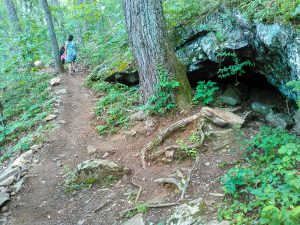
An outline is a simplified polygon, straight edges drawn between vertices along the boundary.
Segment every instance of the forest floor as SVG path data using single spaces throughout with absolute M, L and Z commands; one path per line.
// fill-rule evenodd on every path
M 8 205 L 8 212 L 1 214 L 3 224 L 13 225 L 74 224 L 101 224 L 105 225 L 122 224 L 126 219 L 120 217 L 120 212 L 134 206 L 134 201 L 138 188 L 132 184 L 132 177 L 137 184 L 143 186 L 138 202 L 158 203 L 175 202 L 179 199 L 180 193 L 175 189 L 169 186 L 164 186 L 153 181 L 158 178 L 167 176 L 180 168 L 190 168 L 194 162 L 190 159 L 180 160 L 174 160 L 169 163 L 163 162 L 152 162 L 146 169 L 142 168 L 139 155 L 141 148 L 154 138 L 158 131 L 176 121 L 193 114 L 198 110 L 181 115 L 172 115 L 165 118 L 151 117 L 151 128 L 145 133 L 139 131 L 145 129 L 145 122 L 138 122 L 128 131 L 121 131 L 115 135 L 105 136 L 100 136 L 95 129 L 95 118 L 93 110 L 97 98 L 92 91 L 83 87 L 84 73 L 79 72 L 72 76 L 64 74 L 60 85 L 53 88 L 54 93 L 64 93 L 60 90 L 66 89 L 66 94 L 61 94 L 61 102 L 57 108 L 56 128 L 48 134 L 47 141 L 40 150 L 36 153 L 25 184 L 21 191 L 14 196 Z M 218 202 L 222 202 L 222 197 L 219 180 L 226 170 L 227 166 L 240 159 L 239 147 L 240 143 L 236 141 L 237 134 L 228 133 L 225 135 L 205 142 L 204 146 L 205 150 L 201 155 L 200 162 L 196 167 L 186 194 L 186 199 L 192 199 L 203 198 L 203 216 L 209 220 L 216 218 Z M 89 188 L 68 193 L 64 191 L 64 183 L 66 179 L 66 167 L 75 168 L 78 163 L 90 159 L 108 159 L 125 165 L 131 169 L 131 174 L 125 175 L 120 179 L 104 186 L 94 184 Z M 156 224 L 160 221 L 164 221 L 171 212 L 172 207 L 160 209 L 148 209 L 144 215 L 144 219 L 148 225 L 151 222 Z M 183 131 L 177 133 L 164 142 L 167 144 L 191 134 L 196 124 L 192 124 Z M 92 154 L 87 151 L 87 146 L 91 146 L 97 151 Z M 208 125 L 208 129 L 221 129 Z M 221 144 L 220 149 L 216 149 L 216 144 Z M 229 143 L 222 147 L 222 143 Z M 98 210 L 100 205 L 104 206 Z

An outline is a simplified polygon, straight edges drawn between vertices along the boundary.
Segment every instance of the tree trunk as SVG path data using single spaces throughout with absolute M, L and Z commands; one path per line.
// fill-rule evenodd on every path
M 16 32 L 20 32 L 22 31 L 20 26 L 17 14 L 16 9 L 12 1 L 13 0 L 4 0 L 5 4 L 9 17 L 10 20 L 13 25 Z
M 179 62 L 167 36 L 165 19 L 164 17 L 162 5 L 162 0 L 124 0 L 124 7 L 127 29 L 132 50 L 138 67 L 140 83 L 141 97 L 142 103 L 147 103 L 150 97 L 154 95 L 159 81 L 159 67 L 161 67 L 167 72 L 169 79 L 176 79 L 181 85 L 175 90 L 175 100 L 177 105 L 180 109 L 184 108 L 191 103 L 192 95 L 192 91 L 186 75 L 186 69 L 184 65 Z
M 50 12 L 47 0 L 40 0 L 40 3 L 44 11 L 45 17 L 46 22 L 47 24 L 49 35 L 49 37 L 51 41 L 52 47 L 52 51 L 56 67 L 57 71 L 61 73 L 64 72 L 63 66 L 60 57 L 59 50 L 56 37 L 52 20 L 51 12 Z

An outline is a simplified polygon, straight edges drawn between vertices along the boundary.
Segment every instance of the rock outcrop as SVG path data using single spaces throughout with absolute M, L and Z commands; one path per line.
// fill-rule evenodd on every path
M 219 68 L 221 61 L 226 65 L 225 59 L 218 57 L 218 53 L 226 51 L 234 51 L 241 59 L 248 60 L 255 63 L 255 67 L 251 68 L 254 72 L 264 75 L 271 84 L 279 89 L 281 93 L 290 98 L 294 99 L 300 96 L 300 93 L 292 92 L 291 88 L 286 85 L 287 82 L 300 79 L 300 38 L 299 31 L 297 31 L 290 26 L 285 26 L 278 24 L 265 24 L 248 21 L 240 12 L 223 8 L 217 12 L 207 16 L 205 20 L 196 20 L 188 25 L 183 25 L 176 28 L 177 54 L 182 62 L 187 66 L 190 75 L 190 79 L 198 80 L 202 78 L 210 78 L 215 76 Z
M 122 165 L 116 164 L 115 162 L 108 160 L 97 159 L 93 160 L 87 160 L 77 165 L 76 174 L 77 179 L 75 180 L 78 182 L 84 182 L 90 179 L 95 179 L 96 181 L 100 181 L 107 176 L 118 176 L 129 173 L 130 172 L 129 168 L 126 167 Z

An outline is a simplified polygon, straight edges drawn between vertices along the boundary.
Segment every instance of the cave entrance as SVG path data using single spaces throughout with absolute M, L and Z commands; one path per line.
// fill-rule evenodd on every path
M 239 77 L 234 76 L 230 76 L 226 78 L 218 78 L 217 72 L 221 66 L 217 63 L 209 61 L 202 63 L 201 68 L 190 73 L 188 73 L 188 78 L 193 89 L 197 87 L 197 82 L 202 81 L 206 81 L 210 80 L 217 83 L 218 88 L 219 86 L 218 96 L 227 95 L 234 93 L 239 93 L 235 97 L 239 98 L 236 105 L 250 105 L 254 102 L 258 102 L 272 106 L 272 107 L 281 108 L 286 106 L 285 98 L 281 94 L 274 86 L 270 84 L 265 76 L 259 73 L 255 72 L 251 69 L 245 69 L 246 73 Z M 230 105 L 234 106 L 235 104 Z M 233 89 L 235 90 L 228 90 Z

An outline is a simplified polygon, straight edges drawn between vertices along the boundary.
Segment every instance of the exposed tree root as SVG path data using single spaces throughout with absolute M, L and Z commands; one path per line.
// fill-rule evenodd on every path
M 202 114 L 202 112 L 200 112 L 192 116 L 176 122 L 171 125 L 165 129 L 159 132 L 155 139 L 148 143 L 141 151 L 141 157 L 142 165 L 145 170 L 146 166 L 146 153 L 156 147 L 163 142 L 164 139 L 177 130 L 198 119 Z
M 131 181 L 133 185 L 139 188 L 137 195 L 135 199 L 135 204 L 137 202 L 142 191 L 142 186 L 139 185 L 134 182 L 134 177 L 140 172 L 138 172 L 133 176 Z
M 181 196 L 179 200 L 185 199 L 184 198 L 185 194 L 191 179 L 191 177 L 196 166 L 199 163 L 200 159 L 200 151 L 197 151 L 196 159 L 195 160 L 192 167 L 188 172 L 187 178 L 186 178 L 184 183 L 183 185 L 183 189 L 181 193 Z M 199 143 L 201 147 L 203 144 L 205 139 L 205 135 L 203 129 L 204 125 L 204 121 L 203 120 L 199 122 L 199 131 L 200 139 Z
M 97 208 L 93 211 L 96 212 L 100 210 L 106 206 L 106 205 L 111 203 L 113 201 L 109 199 L 110 200 L 107 200 L 103 203 Z
M 147 205 L 146 204 L 147 208 L 162 208 L 174 206 L 180 204 L 177 202 L 173 203 L 166 203 L 151 205 L 153 204 Z M 130 208 L 121 212 L 120 215 L 122 217 L 124 217 L 125 214 L 129 212 L 137 210 L 139 207 L 140 206 L 136 206 L 132 208 Z
M 181 179 L 181 182 L 179 179 L 171 177 L 165 178 L 160 178 L 155 180 L 155 182 L 157 182 L 171 184 L 175 185 L 179 190 L 181 193 L 181 195 L 179 201 L 180 201 L 185 198 L 184 197 L 189 184 L 191 179 L 191 177 L 196 166 L 199 162 L 200 158 L 200 152 L 198 149 L 197 152 L 196 158 L 193 164 L 192 168 L 187 171 L 187 174 L 185 179 Z M 204 125 L 204 121 L 202 119 L 199 123 L 199 127 L 198 130 L 200 138 L 200 140 L 196 147 L 196 149 L 201 147 L 202 146 L 204 142 L 205 136 L 203 129 Z M 183 178 L 183 175 L 181 175 L 180 178 Z M 170 146 L 173 147 L 175 146 Z

